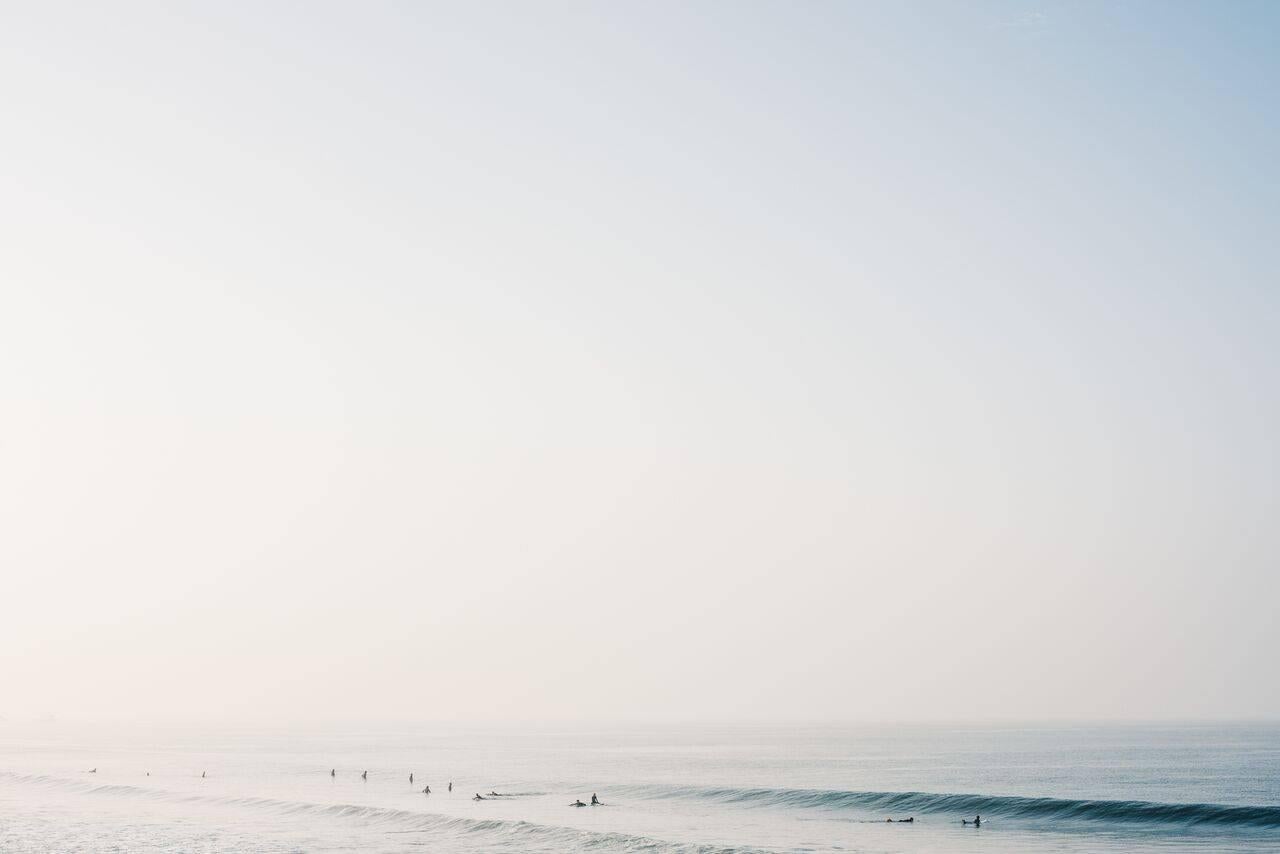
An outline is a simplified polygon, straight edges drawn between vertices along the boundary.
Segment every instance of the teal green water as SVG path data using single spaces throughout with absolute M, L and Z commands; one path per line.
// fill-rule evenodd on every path
M 571 851 L 855 851 L 875 852 L 1280 851 L 1280 725 L 1227 725 L 544 728 L 477 728 L 436 726 L 200 729 L 0 724 L 0 851 Z M 603 807 L 574 808 L 569 803 L 599 793 Z M 960 824 L 980 812 L 981 828 Z

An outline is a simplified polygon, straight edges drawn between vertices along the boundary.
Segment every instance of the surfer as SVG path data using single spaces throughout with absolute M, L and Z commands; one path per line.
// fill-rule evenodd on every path
M 473 800 L 477 801 L 481 801 L 487 799 L 478 793 L 477 792 L 473 798 Z
M 451 780 L 448 784 L 448 791 L 451 793 L 453 785 Z
M 367 782 L 367 770 L 366 770 L 362 772 L 362 780 L 366 780 Z
M 208 771 L 202 771 L 202 779 L 206 778 L 207 772 Z
M 331 770 L 331 777 L 336 777 L 336 768 L 332 769 Z
M 962 820 L 962 824 L 967 825 L 972 825 L 975 827 L 981 827 L 981 819 L 980 815 L 977 815 L 974 820 L 970 821 L 966 819 Z
M 591 801 L 592 806 L 598 805 L 602 805 L 595 793 L 592 794 Z
M 98 770 L 95 766 L 95 768 L 91 769 L 90 770 L 88 773 L 97 773 L 97 769 Z
M 412 785 L 414 781 L 414 774 L 411 772 L 409 776 L 409 781 Z
M 487 794 L 489 795 L 487 796 L 494 797 L 501 797 L 505 796 L 501 794 L 491 790 L 491 792 Z
M 909 817 L 905 819 L 900 819 L 896 820 L 891 818 L 886 819 L 886 822 L 891 823 L 914 823 L 914 817 Z
M 576 807 L 584 807 L 588 805 L 584 803 L 579 799 L 573 803 L 569 805 Z
M 430 794 L 430 786 L 428 785 L 424 788 L 423 793 L 426 794 Z

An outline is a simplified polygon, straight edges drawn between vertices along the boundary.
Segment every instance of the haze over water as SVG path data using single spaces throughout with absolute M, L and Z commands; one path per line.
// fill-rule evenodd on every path
M 1275 619 L 1280 362 L 1277 358 L 1276 8 L 1271 4 L 697 4 L 343 4 L 125 3 L 11 8 L 0 30 L 0 170 L 2 422 L 5 715 L 196 720 L 438 719 L 661 720 L 1198 719 L 1280 716 Z

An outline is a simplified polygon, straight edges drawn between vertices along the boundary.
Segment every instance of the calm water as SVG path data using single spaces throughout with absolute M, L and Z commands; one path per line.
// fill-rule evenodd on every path
M 1280 851 L 1280 725 L 979 727 L 689 727 L 612 729 L 419 727 L 195 730 L 0 723 L 0 851 L 299 851 L 468 852 L 653 851 L 1035 852 Z M 595 792 L 606 805 L 576 809 L 567 804 Z M 982 813 L 982 828 L 963 827 L 960 818 Z M 471 795 L 492 791 L 505 796 L 474 802 Z M 885 823 L 913 815 L 913 824 Z

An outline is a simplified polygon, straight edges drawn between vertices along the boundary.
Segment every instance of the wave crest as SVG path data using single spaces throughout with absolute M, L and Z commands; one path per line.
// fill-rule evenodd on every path
M 843 791 L 811 789 L 635 786 L 610 789 L 615 793 L 655 799 L 669 798 L 706 800 L 732 804 L 930 814 L 947 813 L 960 817 L 978 814 L 1011 818 L 1077 820 L 1162 824 L 1186 826 L 1223 825 L 1259 828 L 1280 828 L 1280 806 L 1227 805 L 1207 803 L 1168 803 L 1134 800 L 1098 800 L 910 792 Z

